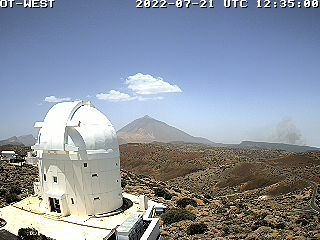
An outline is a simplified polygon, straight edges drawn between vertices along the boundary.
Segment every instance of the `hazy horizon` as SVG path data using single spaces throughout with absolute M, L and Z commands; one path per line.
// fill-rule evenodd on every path
M 56 2 L 54 9 L 30 9 L 16 8 L 0 9 L 0 67 L 1 97 L 0 106 L 3 113 L 0 128 L 0 139 L 31 133 L 35 135 L 34 122 L 43 120 L 50 107 L 56 102 L 80 99 L 89 100 L 108 117 L 117 130 L 137 118 L 148 115 L 195 136 L 204 137 L 214 142 L 239 143 L 244 140 L 287 143 L 320 147 L 319 126 L 320 81 L 318 72 L 320 48 L 319 9 L 258 9 L 251 4 L 248 9 L 224 9 L 219 2 L 215 9 L 192 8 L 188 9 L 136 9 L 134 1 L 122 2 L 116 0 L 102 1 L 88 0 Z
M 244 141 L 251 141 L 260 142 L 277 143 L 281 143 L 297 145 L 307 146 L 306 144 L 302 143 L 291 143 L 284 141 L 279 141 L 270 139 L 270 140 L 245 139 L 241 140 L 238 142 L 230 142 L 214 141 L 208 138 L 205 139 L 207 139 L 215 143 L 230 144 L 238 144 Z M 136 120 L 147 116 L 158 121 L 164 122 L 162 121 L 160 119 L 156 119 L 151 116 L 147 115 L 144 115 L 127 123 L 127 124 L 119 128 L 116 128 L 117 133 L 119 131 L 128 124 Z M 8 138 L 16 136 L 17 137 L 18 137 L 31 134 L 35 138 L 37 138 L 37 130 L 36 130 L 32 132 L 34 133 L 29 133 L 22 135 L 16 135 L 8 137 Z M 178 128 L 178 129 L 191 135 L 190 133 Z M 174 126 L 169 124 L 169 123 L 163 122 L 168 125 L 177 128 Z M 206 137 L 194 135 L 194 137 L 202 137 L 204 138 Z M 310 145 L 308 146 L 315 147 L 319 147 Z M 6 140 L 4 139 L 0 139 L 0 141 L 2 140 Z

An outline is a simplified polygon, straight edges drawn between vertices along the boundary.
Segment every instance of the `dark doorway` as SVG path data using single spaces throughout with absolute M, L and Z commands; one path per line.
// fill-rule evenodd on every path
M 54 198 L 50 198 L 49 196 L 50 209 L 52 213 L 53 212 L 61 213 L 61 211 L 59 199 Z

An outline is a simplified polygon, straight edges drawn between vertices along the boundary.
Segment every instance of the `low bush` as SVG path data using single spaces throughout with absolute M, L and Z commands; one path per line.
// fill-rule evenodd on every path
M 5 198 L 6 202 L 9 204 L 13 202 L 16 202 L 20 200 L 20 199 L 17 194 L 11 193 L 10 193 L 6 195 Z
M 207 225 L 204 223 L 194 223 L 190 225 L 189 225 L 187 229 L 187 233 L 188 235 L 201 234 L 205 233 L 208 229 Z
M 121 187 L 124 188 L 125 188 L 126 184 L 127 186 L 127 181 L 125 179 L 121 179 Z
M 6 190 L 4 188 L 0 188 L 0 196 L 3 197 L 6 195 Z
M 22 193 L 21 189 L 19 187 L 13 186 L 9 189 L 9 192 L 12 194 L 17 194 L 18 195 Z
M 20 228 L 18 231 L 18 238 L 22 240 L 36 240 L 38 236 L 38 231 L 36 229 L 32 228 Z
M 165 193 L 165 189 L 161 188 L 155 188 L 154 190 L 154 194 L 159 197 L 163 197 L 163 196 Z
M 169 191 L 168 191 L 165 189 L 161 187 L 157 188 L 155 188 L 154 191 L 155 195 L 159 197 L 163 197 L 164 199 L 169 200 L 173 197 L 172 196 Z
M 165 200 L 171 200 L 172 198 L 172 197 L 171 193 L 167 192 L 166 192 L 163 197 Z
M 38 231 L 36 229 L 32 228 L 20 228 L 18 231 L 18 239 L 21 240 L 52 240 L 54 239 L 45 236 L 45 235 L 38 233 Z
M 181 221 L 186 220 L 191 220 L 193 221 L 196 217 L 194 214 L 184 209 L 172 209 L 170 210 L 169 210 L 165 213 L 161 215 L 161 219 L 163 220 L 164 224 L 170 224 Z
M 182 199 L 178 199 L 176 202 L 176 205 L 181 208 L 185 208 L 187 205 L 191 205 L 192 206 L 197 207 L 197 203 L 194 199 L 188 198 L 180 198 Z
M 212 199 L 212 196 L 210 194 L 206 194 L 203 196 L 207 199 Z

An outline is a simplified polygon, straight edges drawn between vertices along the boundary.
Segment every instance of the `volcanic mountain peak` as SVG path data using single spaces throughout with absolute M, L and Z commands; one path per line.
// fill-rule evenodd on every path
M 147 115 L 144 116 L 144 117 L 136 119 L 121 129 L 117 132 L 120 144 L 127 143 L 147 143 L 155 141 L 168 143 L 169 142 L 184 142 L 193 143 L 214 144 L 209 140 L 204 138 L 200 138 L 192 136 L 186 133 L 181 130 L 176 128 L 169 125 L 164 122 L 157 120 Z

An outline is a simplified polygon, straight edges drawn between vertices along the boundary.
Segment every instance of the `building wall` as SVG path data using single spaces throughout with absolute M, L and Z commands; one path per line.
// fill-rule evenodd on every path
M 50 151 L 47 153 L 44 152 L 40 161 L 40 184 L 42 188 L 42 197 L 48 201 L 48 198 L 57 195 L 57 197 L 65 198 L 65 206 L 61 206 L 66 214 L 77 215 L 95 215 L 109 212 L 122 206 L 122 195 L 120 171 L 120 162 L 119 155 L 112 152 L 90 151 L 83 153 L 69 152 Z M 57 177 L 57 183 L 54 182 L 54 177 Z M 50 212 L 49 201 L 47 207 Z M 46 181 L 43 179 L 45 174 Z

